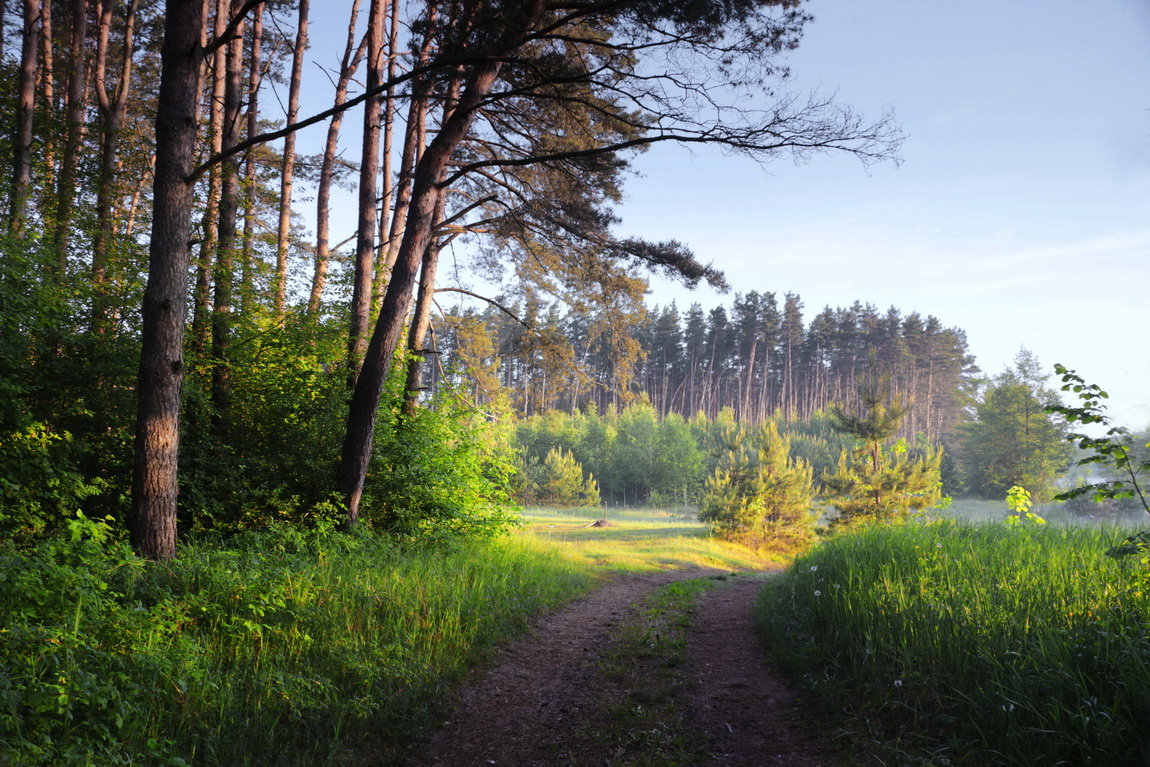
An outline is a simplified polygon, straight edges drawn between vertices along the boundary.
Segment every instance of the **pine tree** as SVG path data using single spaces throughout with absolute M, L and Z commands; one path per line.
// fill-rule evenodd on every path
M 712 523 L 715 535 L 755 546 L 771 545 L 798 548 L 813 540 L 815 518 L 810 507 L 813 495 L 811 467 L 803 461 L 791 459 L 789 439 L 781 436 L 774 422 L 769 421 L 757 429 L 735 429 L 728 432 L 728 449 L 707 481 L 699 518 Z
M 933 506 L 941 500 L 940 462 L 942 454 L 940 449 L 928 447 L 912 452 L 903 440 L 891 443 L 907 410 L 906 405 L 896 401 L 878 387 L 868 386 L 860 390 L 861 411 L 854 415 L 838 408 L 832 410 L 835 428 L 842 433 L 852 435 L 857 441 L 856 450 L 841 453 L 837 471 L 822 478 L 825 496 L 838 513 L 832 524 L 837 526 L 904 518 L 912 512 Z

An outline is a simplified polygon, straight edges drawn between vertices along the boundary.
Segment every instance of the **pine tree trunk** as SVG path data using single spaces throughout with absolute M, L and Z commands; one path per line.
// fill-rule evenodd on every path
M 246 154 L 244 188 L 245 194 L 240 271 L 239 304 L 241 313 L 246 311 L 254 299 L 255 243 L 255 232 L 257 224 L 258 177 L 257 153 L 253 151 Z M 247 107 L 246 118 L 248 139 L 259 134 L 259 93 L 262 82 L 262 66 L 263 18 L 264 4 L 255 8 L 252 20 L 251 41 L 248 66 Z
M 364 103 L 363 134 L 359 182 L 358 226 L 353 267 L 353 279 L 348 346 L 349 383 L 354 383 L 368 344 L 368 328 L 370 323 L 377 214 L 380 153 L 382 94 L 367 99 Z M 387 0 L 372 0 L 369 11 L 368 28 L 366 91 L 373 91 L 382 82 L 384 69 L 384 35 Z
M 13 158 L 11 188 L 9 196 L 9 230 L 19 236 L 25 230 L 31 185 L 31 158 L 33 139 L 33 126 L 39 45 L 42 28 L 42 10 L 40 0 L 24 0 L 23 9 L 22 42 L 15 115 L 15 126 L 12 146 Z
M 57 186 L 56 203 L 56 216 L 53 247 L 58 259 L 57 267 L 61 275 L 66 271 L 68 248 L 75 196 L 76 172 L 80 147 L 86 132 L 85 116 L 88 106 L 86 102 L 87 63 L 86 46 L 87 34 L 88 0 L 72 0 L 71 64 L 69 70 L 66 98 L 66 134 Z
M 234 273 L 240 182 L 239 155 L 232 155 L 221 162 L 222 178 L 218 217 L 212 315 L 212 399 L 214 409 L 213 416 L 217 423 L 226 420 L 230 402 L 230 355 L 234 292 Z M 241 136 L 241 105 L 242 97 L 244 26 L 242 22 L 236 29 L 234 37 L 226 44 L 226 65 L 222 149 L 227 150 L 239 143 Z M 233 13 L 240 8 L 243 0 L 232 0 Z
M 210 304 L 212 296 L 212 266 L 217 247 L 219 207 L 224 166 L 217 164 L 210 169 L 207 194 L 201 223 L 202 233 L 196 266 L 196 278 L 193 293 L 194 310 L 191 343 L 195 358 L 202 359 L 209 349 L 211 341 L 212 325 Z M 208 153 L 215 156 L 222 147 L 224 125 L 223 121 L 226 78 L 226 49 L 222 46 L 216 48 L 211 57 L 211 87 L 209 97 L 209 134 Z M 228 15 L 228 0 L 214 0 L 215 19 L 212 34 L 212 38 L 219 38 L 224 32 Z
M 155 560 L 175 556 L 178 486 L 179 414 L 184 367 L 183 352 L 193 188 L 188 178 L 194 166 L 202 9 L 203 0 L 168 0 L 166 13 L 159 98 L 156 116 L 156 155 L 148 279 L 142 309 L 142 331 L 130 525 L 132 545 L 141 555 Z
M 282 317 L 285 311 L 286 303 L 289 243 L 291 231 L 291 207 L 293 192 L 295 157 L 295 133 L 291 132 L 285 137 L 281 168 L 280 201 L 276 245 L 276 269 L 274 287 L 274 312 L 276 317 Z M 297 122 L 299 112 L 300 88 L 305 51 L 307 47 L 309 0 L 299 0 L 297 33 L 294 49 L 289 85 L 287 125 Z
M 108 319 L 107 302 L 110 266 L 108 262 L 109 245 L 114 235 L 114 222 L 115 176 L 119 133 L 130 88 L 133 69 L 135 23 L 139 0 L 131 0 L 126 9 L 122 60 L 115 94 L 109 96 L 106 85 L 107 52 L 111 28 L 113 4 L 111 0 L 97 0 L 97 50 L 95 64 L 95 85 L 101 120 L 100 167 L 97 176 L 96 212 L 97 225 L 93 240 L 91 273 L 94 292 L 92 311 L 92 326 L 94 333 L 106 332 Z
M 455 150 L 467 135 L 475 110 L 494 85 L 502 66 L 500 56 L 510 51 L 496 51 L 492 58 L 474 65 L 469 74 L 458 106 L 428 146 L 414 171 L 411 202 L 403 238 L 378 317 L 350 403 L 347 428 L 337 475 L 337 486 L 347 505 L 346 525 L 354 525 L 358 518 L 360 502 L 371 456 L 376 414 L 385 381 L 406 320 L 418 266 L 431 241 L 441 189 L 438 184 Z M 519 32 L 532 28 L 543 13 L 543 0 L 532 0 L 521 9 Z
M 313 317 L 319 312 L 330 264 L 330 197 L 339 139 L 344 112 L 340 110 L 334 114 L 329 124 L 317 187 L 316 199 L 317 211 L 315 264 L 308 306 L 308 314 Z M 355 30 L 360 0 L 354 0 L 351 9 L 346 46 L 335 91 L 334 105 L 338 107 L 345 102 L 351 77 L 358 68 L 366 47 L 366 36 L 357 49 L 355 45 Z

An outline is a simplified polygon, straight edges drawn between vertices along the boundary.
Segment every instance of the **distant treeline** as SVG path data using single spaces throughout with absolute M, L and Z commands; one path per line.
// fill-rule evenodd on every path
M 874 305 L 856 302 L 848 308 L 826 308 L 804 323 L 801 297 L 787 292 L 780 306 L 774 292 L 736 294 L 730 307 L 718 306 L 707 312 L 696 303 L 683 313 L 676 306 L 617 308 L 589 307 L 566 311 L 531 300 L 478 310 L 449 312 L 439 332 L 434 378 L 464 383 L 479 403 L 505 395 L 520 415 L 529 416 L 555 410 L 572 413 L 587 409 L 602 413 L 646 398 L 659 416 L 714 417 L 729 407 L 737 421 L 759 423 L 773 415 L 789 421 L 806 419 L 834 403 L 853 404 L 862 382 L 879 383 L 893 396 L 911 405 L 902 425 L 902 435 L 940 443 L 960 420 L 964 397 L 977 370 L 969 353 L 964 330 L 945 327 L 936 317 L 902 313 L 894 306 L 882 314 Z
M 542 467 L 553 450 L 570 456 L 577 469 L 576 481 L 564 483 L 573 491 L 570 497 L 547 498 L 528 487 L 519 489 L 524 498 L 561 505 L 577 505 L 587 498 L 578 480 L 593 479 L 603 503 L 629 505 L 651 503 L 670 505 L 697 505 L 705 481 L 727 453 L 759 426 L 736 423 L 732 408 L 723 408 L 714 419 L 700 414 L 689 420 L 673 413 L 661 419 L 651 405 L 643 403 L 599 414 L 591 410 L 569 414 L 554 411 L 520 420 L 516 426 L 515 442 L 526 468 L 524 481 L 537 481 L 535 467 Z M 821 412 L 804 421 L 773 420 L 778 432 L 786 441 L 792 458 L 799 459 L 811 467 L 817 492 L 823 476 L 836 470 L 841 455 L 856 448 L 856 439 L 835 429 L 830 415 Z M 926 446 L 922 441 L 906 446 L 912 454 L 922 453 Z

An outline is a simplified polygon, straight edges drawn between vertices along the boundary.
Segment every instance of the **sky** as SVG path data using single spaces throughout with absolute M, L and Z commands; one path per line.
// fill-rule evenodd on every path
M 1004 371 L 1023 345 L 1050 371 L 1060 362 L 1110 392 L 1110 412 L 1117 423 L 1140 429 L 1150 425 L 1150 81 L 1150 0 L 867 0 L 808 0 L 807 9 L 815 18 L 789 59 L 791 92 L 835 93 L 837 100 L 876 118 L 889 106 L 906 137 L 899 162 L 864 167 L 850 156 L 821 155 L 795 166 L 787 158 L 764 166 L 712 150 L 661 145 L 635 158 L 618 232 L 654 240 L 677 239 L 725 272 L 735 291 L 798 292 L 808 320 L 822 309 L 860 302 L 938 317 L 944 325 L 964 329 L 975 361 L 988 376 Z M 729 304 L 733 297 L 705 287 L 691 291 L 654 277 L 648 304 Z M 334 62 L 343 46 L 342 13 L 313 19 L 313 56 L 318 40 Z M 330 99 L 330 84 L 314 69 L 315 89 L 303 88 Z M 359 121 L 358 111 L 345 122 L 346 133 Z
M 865 167 L 849 156 L 817 156 L 797 167 L 787 159 L 762 167 L 744 158 L 663 145 L 634 162 L 642 175 L 629 183 L 627 201 L 619 208 L 624 232 L 654 239 L 677 238 L 725 272 L 734 289 L 800 293 L 808 319 L 822 309 L 860 302 L 928 314 L 965 331 L 978 365 L 988 376 L 1002 372 L 1025 345 L 1050 372 L 1060 362 L 1110 392 L 1110 413 L 1117 422 L 1136 428 L 1150 426 L 1150 6 L 1146 0 L 966 0 L 962 3 L 914 0 L 808 0 L 814 18 L 790 59 L 792 91 L 836 92 L 838 100 L 876 118 L 889 105 L 906 136 L 899 163 Z M 713 306 L 731 299 L 705 287 L 689 292 L 663 280 L 653 280 L 650 303 Z

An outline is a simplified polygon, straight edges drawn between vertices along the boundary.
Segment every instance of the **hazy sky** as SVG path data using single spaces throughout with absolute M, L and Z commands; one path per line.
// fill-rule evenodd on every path
M 844 306 L 859 301 L 937 316 L 944 324 L 964 329 L 979 366 L 990 375 L 1002 371 L 1022 345 L 1032 350 L 1049 370 L 1059 361 L 1110 391 L 1112 415 L 1136 429 L 1150 425 L 1150 66 L 1150 0 L 867 0 L 809 0 L 807 8 L 816 17 L 790 59 L 793 91 L 837 92 L 839 100 L 876 117 L 889 105 L 907 136 L 900 165 L 863 166 L 846 156 L 818 156 L 798 168 L 783 160 L 763 169 L 747 159 L 669 146 L 652 149 L 634 162 L 642 175 L 629 182 L 620 231 L 656 240 L 676 238 L 725 271 L 735 289 L 800 293 L 808 320 L 825 306 Z M 656 279 L 649 303 L 710 306 L 733 299 L 703 288 L 692 293 Z M 313 56 L 323 44 L 333 64 L 343 47 L 342 12 L 313 19 Z M 330 86 L 313 68 L 303 98 L 323 109 Z M 349 135 L 361 119 L 357 111 L 344 124 Z
M 1006 367 L 1021 345 L 1033 350 L 1048 369 L 1060 361 L 1111 392 L 1111 414 L 1131 427 L 1150 426 L 1150 4 L 1144 0 L 965 0 L 961 3 L 914 0 L 810 0 L 807 7 L 816 16 L 790 60 L 795 90 L 837 91 L 840 100 L 874 116 L 890 104 L 907 136 L 901 166 L 872 166 L 868 171 L 847 157 L 820 156 L 797 168 L 785 160 L 762 169 L 744 159 L 667 147 L 649 152 L 635 163 L 644 176 L 631 182 L 622 213 L 625 231 L 657 239 L 674 237 L 690 245 L 698 256 L 724 269 L 736 289 L 800 293 L 808 320 L 825 305 L 842 306 L 857 300 L 938 316 L 946 325 L 964 328 L 981 369 L 993 375 Z M 689 293 L 656 281 L 651 303 L 729 302 L 706 288 Z

